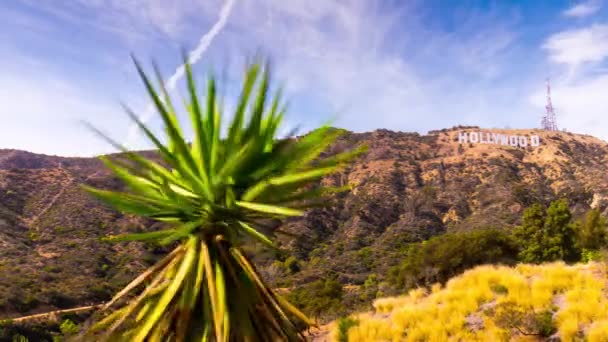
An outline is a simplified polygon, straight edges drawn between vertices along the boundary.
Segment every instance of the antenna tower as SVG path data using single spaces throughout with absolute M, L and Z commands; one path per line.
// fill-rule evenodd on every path
M 550 83 L 548 78 L 546 82 L 547 96 L 546 94 L 547 101 L 546 108 L 545 106 L 546 111 L 544 115 L 541 120 L 541 128 L 545 130 L 552 131 L 556 131 L 558 130 L 555 112 L 552 104 Z

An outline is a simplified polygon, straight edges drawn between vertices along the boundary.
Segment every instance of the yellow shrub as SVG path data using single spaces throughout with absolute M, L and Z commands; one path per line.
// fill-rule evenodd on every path
M 349 329 L 348 334 L 348 340 L 351 342 L 361 342 L 385 340 L 393 340 L 391 325 L 390 321 L 372 318 L 364 321 L 361 321 L 359 325 Z
M 588 342 L 604 342 L 608 341 L 608 319 L 598 321 L 590 326 L 587 332 Z
M 565 341 L 570 341 L 574 339 L 579 330 L 578 321 L 574 319 L 569 319 L 571 320 L 564 320 L 558 324 L 560 337 Z
M 348 335 L 350 341 L 527 341 L 531 338 L 519 334 L 511 335 L 514 330 L 501 325 L 494 321 L 497 314 L 493 308 L 504 303 L 511 303 L 527 314 L 554 312 L 554 323 L 563 341 L 571 340 L 578 334 L 585 333 L 590 342 L 608 341 L 608 303 L 604 281 L 597 279 L 592 271 L 597 268 L 594 264 L 569 266 L 559 262 L 543 265 L 518 265 L 513 268 L 498 266 L 481 266 L 467 271 L 463 274 L 448 281 L 443 289 L 439 284 L 434 284 L 429 291 L 422 289 L 414 289 L 404 296 L 378 299 L 373 304 L 377 315 L 359 318 L 361 324 L 350 329 Z M 501 319 L 518 319 L 503 315 Z
M 536 309 L 539 309 L 547 307 L 551 304 L 554 296 L 552 283 L 543 278 L 538 279 L 534 279 L 532 282 L 531 291 L 531 298 L 530 298 L 532 306 Z

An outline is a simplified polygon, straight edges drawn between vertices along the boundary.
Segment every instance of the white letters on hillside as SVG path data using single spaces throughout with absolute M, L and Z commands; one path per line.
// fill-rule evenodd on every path
M 540 137 L 537 135 L 526 136 L 501 134 L 497 133 L 481 132 L 458 132 L 458 142 L 462 144 L 465 143 L 474 143 L 491 144 L 518 147 L 525 147 L 529 146 L 534 147 L 540 146 Z

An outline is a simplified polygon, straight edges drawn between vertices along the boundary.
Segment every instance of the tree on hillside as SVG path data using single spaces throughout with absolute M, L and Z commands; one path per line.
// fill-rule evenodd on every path
M 250 64 L 245 73 L 244 84 L 229 126 L 222 126 L 222 102 L 218 99 L 214 77 L 209 78 L 205 97 L 200 99 L 189 64 L 185 66 L 189 98 L 185 108 L 190 116 L 194 136 L 191 142 L 186 141 L 184 131 L 178 123 L 176 112 L 157 72 L 160 89 L 160 96 L 136 60 L 138 71 L 162 119 L 166 133 L 165 139 L 157 138 L 134 114 L 129 114 L 159 151 L 163 164 L 147 159 L 116 144 L 124 153 L 118 158 L 101 158 L 128 187 L 127 193 L 87 188 L 92 194 L 122 211 L 155 219 L 166 224 L 162 230 L 114 237 L 112 241 L 144 241 L 176 246 L 168 255 L 144 272 L 115 296 L 102 310 L 109 313 L 87 331 L 86 340 L 127 341 L 292 341 L 304 339 L 297 326 L 312 324 L 307 317 L 267 286 L 242 248 L 243 244 L 255 241 L 274 249 L 270 228 L 265 223 L 270 219 L 301 215 L 302 210 L 316 204 L 324 192 L 338 190 L 316 187 L 310 183 L 336 170 L 359 152 L 354 151 L 318 158 L 340 132 L 325 126 L 297 139 L 276 139 L 285 110 L 279 92 L 270 97 L 269 68 L 257 63 Z
M 576 261 L 579 256 L 579 252 L 576 247 L 575 242 L 575 232 L 571 223 L 572 215 L 569 209 L 567 199 L 561 199 L 551 203 L 546 212 L 544 228 L 544 242 L 545 240 L 543 255 L 544 260 L 555 260 Z
M 576 222 L 575 228 L 576 226 L 577 238 L 579 247 L 589 250 L 599 250 L 600 248 L 607 247 L 608 241 L 608 232 L 606 226 L 606 219 L 603 217 L 598 209 L 591 209 L 586 214 L 584 218 Z
M 397 266 L 392 267 L 389 271 L 388 280 L 397 287 L 407 289 L 418 286 L 426 286 L 438 282 L 443 282 L 473 266 L 489 263 L 499 263 L 510 264 L 516 261 L 518 249 L 514 240 L 511 235 L 502 230 L 489 229 L 462 233 L 447 233 L 417 244 L 412 244 L 404 257 Z
M 524 210 L 522 220 L 522 225 L 515 230 L 515 235 L 522 248 L 519 254 L 519 259 L 525 262 L 539 262 L 538 260 L 542 259 L 543 237 L 544 237 L 543 230 L 545 218 L 545 209 L 542 205 L 537 203 L 532 205 Z
M 326 279 L 324 280 L 318 280 L 297 288 L 288 294 L 288 298 L 291 302 L 297 305 L 305 312 L 314 317 L 319 319 L 323 314 L 333 318 L 342 313 L 343 313 L 344 307 L 342 303 L 343 288 L 341 283 L 334 279 Z
M 561 199 L 552 202 L 547 210 L 541 204 L 535 204 L 524 210 L 522 221 L 522 225 L 515 230 L 515 234 L 521 248 L 519 255 L 521 261 L 529 263 L 538 263 L 557 260 L 573 261 L 577 260 L 579 256 L 579 252 L 575 244 L 575 232 L 571 223 L 572 216 L 565 199 Z

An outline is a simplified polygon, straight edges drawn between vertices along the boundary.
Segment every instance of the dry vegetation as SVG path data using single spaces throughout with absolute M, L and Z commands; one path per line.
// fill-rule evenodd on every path
M 411 291 L 406 296 L 378 299 L 373 303 L 376 312 L 351 316 L 357 323 L 345 332 L 336 326 L 331 333 L 334 341 L 347 340 L 352 342 L 361 341 L 528 341 L 543 340 L 548 337 L 558 337 L 563 341 L 585 340 L 591 342 L 608 341 L 608 292 L 605 263 L 578 264 L 571 266 L 559 262 L 540 265 L 521 264 L 512 268 L 500 266 L 482 266 L 469 270 L 462 275 L 452 279 L 443 287 L 437 284 L 428 289 L 419 288 Z
M 290 220 L 280 229 L 289 234 L 279 236 L 283 252 L 250 250 L 264 276 L 273 286 L 301 290 L 293 292 L 306 300 L 305 291 L 319 288 L 319 280 L 331 279 L 332 283 L 322 289 L 326 296 L 310 291 L 318 300 L 309 312 L 322 324 L 353 311 L 366 311 L 373 299 L 403 293 L 408 288 L 392 286 L 388 277 L 390 268 L 399 265 L 411 246 L 436 236 L 494 228 L 508 233 L 521 223 L 522 211 L 534 203 L 547 204 L 562 197 L 568 198 L 574 220 L 578 219 L 592 207 L 608 216 L 608 144 L 592 137 L 560 132 L 551 133 L 525 130 L 500 130 L 456 127 L 423 135 L 383 130 L 365 133 L 348 133 L 331 146 L 328 153 L 337 153 L 366 143 L 370 151 L 341 174 L 322 179 L 325 186 L 353 184 L 353 191 L 329 197 L 324 208 L 313 209 L 303 217 Z M 0 150 L 0 319 L 100 303 L 165 253 L 164 249 L 136 243 L 119 246 L 101 242 L 102 236 L 150 229 L 151 222 L 122 215 L 93 200 L 78 187 L 84 183 L 97 187 L 120 189 L 120 185 L 95 158 L 67 158 L 39 155 L 18 151 Z M 525 135 L 533 133 L 541 135 L 541 146 L 535 149 L 483 144 L 458 144 L 458 130 Z M 151 157 L 155 154 L 149 151 L 141 154 Z

